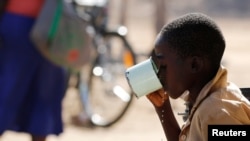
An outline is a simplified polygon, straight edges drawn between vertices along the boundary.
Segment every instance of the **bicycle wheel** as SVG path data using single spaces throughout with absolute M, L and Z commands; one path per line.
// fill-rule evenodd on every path
M 97 39 L 97 49 L 99 53 L 98 57 L 96 59 L 92 68 L 88 85 L 88 96 L 85 92 L 85 103 L 84 107 L 90 117 L 92 123 L 97 126 L 106 127 L 110 126 L 117 122 L 124 115 L 131 103 L 133 98 L 132 92 L 126 81 L 125 74 L 125 70 L 136 63 L 136 57 L 134 52 L 124 36 L 120 35 L 115 32 L 109 32 L 104 35 L 104 37 Z

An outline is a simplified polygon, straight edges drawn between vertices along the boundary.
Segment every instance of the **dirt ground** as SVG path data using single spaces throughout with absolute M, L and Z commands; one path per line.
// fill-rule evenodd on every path
M 162 128 L 152 106 L 144 96 L 142 98 L 134 100 L 126 115 L 115 125 L 108 128 L 79 128 L 66 123 L 64 132 L 58 136 L 49 136 L 48 141 L 125 141 L 166 141 Z M 225 37 L 227 45 L 226 51 L 223 60 L 223 64 L 229 69 L 229 80 L 233 81 L 241 87 L 250 87 L 250 76 L 249 72 L 250 66 L 248 61 L 250 60 L 250 39 L 249 41 L 250 33 L 250 19 L 232 18 L 217 18 L 216 16 L 215 20 L 221 28 Z M 155 35 L 153 27 L 153 15 L 148 11 L 153 11 L 149 4 L 142 4 L 141 6 L 135 5 L 130 5 L 130 10 L 128 13 L 127 25 L 129 30 L 128 38 L 137 53 L 148 53 L 152 48 Z M 16 133 L 8 131 L 3 136 L 2 141 L 28 141 L 30 137 L 26 134 Z M 76 102 L 74 100 L 76 94 L 71 90 L 66 95 L 63 103 L 65 108 L 69 105 Z M 175 112 L 182 112 L 183 108 L 183 101 L 179 100 L 174 100 L 172 101 Z M 182 118 L 179 116 L 175 116 L 179 119 L 179 123 L 182 124 Z M 64 115 L 71 110 L 64 108 Z M 176 16 L 170 14 L 168 18 L 170 20 Z

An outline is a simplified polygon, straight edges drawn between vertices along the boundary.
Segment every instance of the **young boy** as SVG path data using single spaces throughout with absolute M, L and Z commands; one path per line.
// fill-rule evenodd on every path
M 227 81 L 227 69 L 221 65 L 221 61 L 225 48 L 225 40 L 219 28 L 213 20 L 204 14 L 198 13 L 190 13 L 179 18 L 164 26 L 156 38 L 154 51 L 152 58 L 158 67 L 159 71 L 157 74 L 163 86 L 161 90 L 152 93 L 146 96 L 153 105 L 159 117 L 168 141 L 176 141 L 180 140 L 193 141 L 204 141 L 208 140 L 208 125 L 217 124 L 223 125 L 230 124 L 250 124 L 250 103 L 241 93 L 240 89 L 234 84 Z M 187 93 L 185 100 L 189 109 L 187 113 L 187 119 L 185 124 L 180 128 L 171 108 L 169 97 L 175 99 L 180 97 L 183 93 Z

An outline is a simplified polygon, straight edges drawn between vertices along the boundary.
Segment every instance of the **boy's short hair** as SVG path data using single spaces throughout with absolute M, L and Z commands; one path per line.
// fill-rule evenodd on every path
M 209 61 L 210 60 L 214 67 L 219 66 L 225 49 L 225 41 L 223 36 L 219 28 L 213 20 L 207 16 L 203 14 L 199 13 L 189 13 L 175 20 L 168 24 L 163 27 L 160 33 L 160 43 L 167 43 L 177 54 L 183 58 L 194 55 L 207 57 Z

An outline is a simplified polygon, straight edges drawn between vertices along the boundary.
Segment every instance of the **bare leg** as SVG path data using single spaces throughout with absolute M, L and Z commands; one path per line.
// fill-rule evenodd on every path
M 159 32 L 166 22 L 167 10 L 168 10 L 167 8 L 168 0 L 158 0 L 154 1 L 155 3 L 155 25 L 156 35 Z
M 31 135 L 32 139 L 32 141 L 46 141 L 46 136 L 37 136 Z

